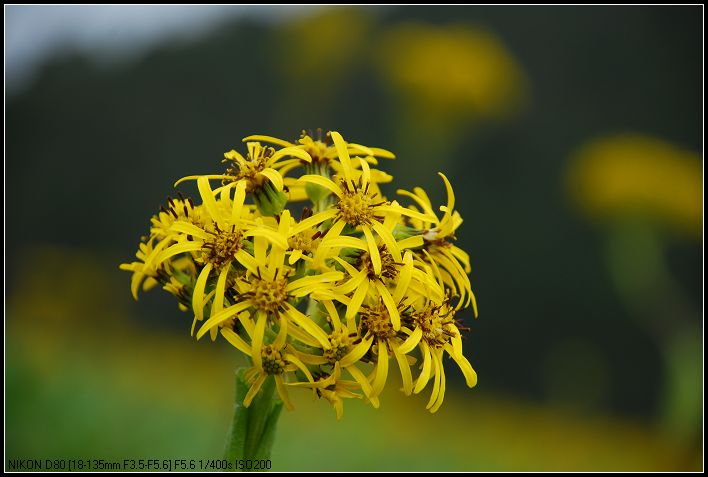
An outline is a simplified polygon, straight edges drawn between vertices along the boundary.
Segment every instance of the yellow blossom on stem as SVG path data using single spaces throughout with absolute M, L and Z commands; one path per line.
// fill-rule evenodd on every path
M 132 273 L 130 291 L 137 300 L 138 291 L 160 286 L 176 298 L 181 309 L 193 313 L 191 332 L 198 340 L 209 334 L 213 340 L 221 336 L 250 360 L 251 367 L 238 374 L 240 412 L 250 409 L 264 423 L 280 409 L 268 404 L 274 388 L 287 409 L 293 408 L 288 389 L 305 388 L 331 404 L 341 419 L 346 398 L 360 398 L 377 409 L 392 365 L 399 369 L 405 395 L 420 393 L 432 381 L 432 390 L 427 408 L 435 413 L 444 401 L 446 381 L 443 356 L 447 354 L 457 364 L 470 388 L 476 384 L 476 373 L 463 353 L 462 332 L 468 331 L 461 317 L 464 309 L 471 306 L 476 317 L 476 303 L 469 280 L 470 256 L 454 243 L 462 223 L 451 184 L 442 173 L 448 199 L 438 215 L 422 188 L 398 192 L 409 205 L 386 199 L 380 186 L 394 179 L 376 167 L 380 158 L 395 158 L 389 151 L 345 141 L 337 131 L 304 134 L 295 142 L 260 135 L 245 137 L 246 154 L 232 150 L 224 154 L 227 170 L 221 174 L 187 176 L 176 183 L 195 179 L 200 201 L 179 195 L 152 217 L 148 234 L 139 244 L 135 260 L 119 267 Z M 311 203 L 297 212 L 288 206 L 301 199 Z M 261 444 L 249 441 L 249 452 Z

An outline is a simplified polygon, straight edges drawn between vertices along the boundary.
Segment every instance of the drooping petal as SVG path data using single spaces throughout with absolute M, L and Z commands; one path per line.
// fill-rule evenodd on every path
M 368 352 L 371 347 L 373 341 L 373 337 L 369 336 L 361 340 L 361 342 L 354 346 L 351 351 L 344 356 L 340 361 L 341 366 L 346 367 L 351 366 L 358 361 Z
M 393 299 L 395 303 L 400 303 L 407 292 L 412 277 L 413 269 L 413 258 L 411 252 L 406 252 L 406 253 L 403 259 L 403 266 L 400 271 L 397 283 L 393 295 Z
M 297 234 L 320 224 L 333 217 L 338 213 L 338 209 L 334 208 L 330 208 L 325 210 L 310 217 L 306 219 L 301 221 L 293 227 L 290 231 L 291 236 L 297 235 Z
M 207 240 L 210 236 L 210 235 L 202 229 L 188 222 L 181 220 L 174 222 L 170 228 L 170 231 L 178 232 L 196 237 L 203 240 Z
M 366 238 L 367 243 L 369 247 L 369 255 L 374 269 L 374 273 L 378 276 L 380 276 L 382 269 L 382 264 L 380 254 L 377 245 L 370 228 L 366 225 L 362 225 L 362 229 Z
M 278 191 L 282 191 L 284 186 L 282 177 L 280 172 L 279 172 L 274 169 L 270 168 L 266 168 L 259 172 L 262 175 L 268 178 L 268 179 L 275 187 Z
M 181 242 L 173 245 L 159 253 L 154 259 L 154 263 L 158 265 L 173 256 L 183 253 L 200 250 L 203 244 L 201 241 L 189 241 L 187 242 Z M 147 259 L 144 267 L 152 266 L 152 262 Z
M 376 396 L 380 395 L 384 388 L 388 372 L 388 349 L 385 342 L 381 340 L 377 340 L 378 360 L 376 366 L 375 376 L 372 385 L 373 392 Z
M 194 313 L 197 320 L 202 321 L 203 319 L 204 297 L 204 293 L 206 284 L 213 266 L 211 263 L 207 263 L 199 274 L 195 284 L 192 299 L 192 304 Z
M 283 306 L 285 310 L 286 315 L 293 320 L 293 322 L 305 330 L 323 346 L 321 347 L 328 349 L 330 346 L 329 340 L 327 334 L 311 319 L 300 312 L 290 304 L 286 302 Z
M 393 258 L 397 262 L 401 262 L 401 250 L 391 232 L 384 225 L 377 221 L 372 221 L 371 225 L 386 246 Z
M 302 182 L 306 182 L 318 185 L 332 192 L 340 198 L 341 198 L 343 194 L 341 187 L 331 180 L 323 176 L 317 175 L 312 175 L 308 174 L 300 177 L 298 181 Z
M 250 346 L 237 334 L 232 330 L 228 328 L 222 328 L 221 331 L 222 336 L 230 343 L 239 350 L 245 354 L 250 357 L 252 351 Z
M 401 325 L 400 316 L 397 306 L 392 297 L 387 287 L 382 283 L 378 281 L 375 281 L 374 284 L 387 309 L 393 327 L 396 331 L 400 329 Z
M 263 372 L 261 351 L 263 347 L 263 342 L 267 320 L 267 315 L 263 312 L 259 311 L 252 339 L 252 352 L 251 356 L 253 361 L 254 366 L 259 372 Z
M 392 349 L 395 357 L 397 361 L 401 374 L 403 386 L 403 390 L 406 395 L 411 395 L 413 389 L 412 380 L 412 376 L 410 368 L 406 359 L 405 353 L 401 353 L 398 348 L 392 345 Z
M 197 333 L 197 339 L 201 339 L 211 328 L 216 327 L 223 322 L 228 320 L 238 313 L 251 306 L 250 302 L 244 301 L 223 309 L 224 310 L 212 316 L 207 320 L 205 322 Z
M 417 380 L 414 390 L 414 394 L 420 393 L 424 389 L 430 378 L 431 369 L 432 365 L 431 360 L 431 354 L 429 346 L 423 340 L 421 343 L 421 353 L 423 357 L 423 364 L 421 372 Z
M 264 135 L 252 135 L 243 139 L 242 142 L 246 143 L 256 141 L 260 142 L 264 142 L 277 145 L 284 147 L 292 147 L 295 145 L 284 140 L 270 136 Z
M 362 278 L 360 283 L 353 295 L 347 309 L 345 317 L 347 320 L 351 320 L 360 310 L 362 304 L 368 292 L 369 286 L 369 280 L 366 278 Z M 366 272 L 367 271 L 363 271 L 364 277 Z
M 244 407 L 249 407 L 253 399 L 261 388 L 263 384 L 267 377 L 268 376 L 264 374 L 260 374 L 249 390 L 244 399 Z
M 321 302 L 327 311 L 334 331 L 339 331 L 342 327 L 340 318 L 337 310 L 334 304 L 331 300 L 322 300 Z
M 408 337 L 398 348 L 399 352 L 403 354 L 408 354 L 417 346 L 421 339 L 422 335 L 422 330 L 420 327 L 416 327 L 413 331 Z
M 274 377 L 278 393 L 286 408 L 291 412 L 294 408 L 294 407 L 289 397 L 286 386 L 284 384 L 282 375 L 275 375 Z

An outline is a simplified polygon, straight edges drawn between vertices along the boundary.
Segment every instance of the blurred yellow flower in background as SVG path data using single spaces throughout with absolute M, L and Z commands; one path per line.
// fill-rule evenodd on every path
M 483 29 L 464 25 L 436 26 L 411 23 L 392 28 L 381 39 L 377 65 L 386 82 L 406 101 L 410 101 L 422 108 L 428 113 L 453 117 L 470 115 L 495 118 L 507 116 L 518 108 L 526 90 L 526 81 L 523 71 L 501 41 L 492 33 Z
M 286 23 L 278 34 L 276 53 L 279 58 L 275 65 L 281 67 L 283 76 L 288 79 L 287 84 L 292 86 L 294 92 L 308 91 L 313 93 L 309 100 L 325 101 L 328 96 L 341 86 L 347 74 L 352 70 L 352 66 L 364 57 L 367 38 L 373 26 L 373 15 L 366 9 L 339 7 L 323 9 L 300 19 Z
M 567 174 L 567 186 L 570 194 L 588 216 L 601 219 L 623 218 L 632 215 L 647 219 L 670 228 L 699 235 L 702 227 L 702 165 L 699 155 L 659 139 L 640 135 L 624 134 L 599 139 L 588 143 L 575 152 Z

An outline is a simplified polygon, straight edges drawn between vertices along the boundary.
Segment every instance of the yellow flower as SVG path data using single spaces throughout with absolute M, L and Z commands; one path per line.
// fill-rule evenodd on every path
M 304 166 L 307 174 L 315 174 L 330 179 L 332 172 L 342 174 L 342 167 L 338 160 L 339 153 L 332 140 L 331 131 L 323 137 L 323 131 L 318 128 L 315 140 L 313 134 L 302 131 L 301 137 L 295 144 L 272 136 L 256 135 L 247 137 L 243 141 L 257 140 L 273 144 L 289 150 L 293 148 L 299 148 L 308 154 L 312 158 L 311 162 L 300 161 L 300 165 Z M 395 159 L 395 155 L 387 150 L 353 143 L 345 143 L 347 152 L 356 159 L 361 158 L 369 164 L 378 165 L 378 158 Z M 310 188 L 309 193 L 306 187 L 293 178 L 285 178 L 284 183 L 288 187 L 291 201 L 299 201 L 313 198 L 313 188 L 319 187 L 314 184 L 309 184 Z M 376 169 L 369 169 L 370 193 L 380 195 L 378 184 L 392 181 L 392 177 L 384 172 Z M 363 173 L 359 169 L 359 160 L 350 161 L 355 180 Z M 295 163 L 288 170 L 299 165 Z M 325 189 L 325 193 L 330 193 Z
M 285 384 L 284 377 L 288 372 L 300 370 L 311 383 L 314 379 L 306 366 L 293 354 L 289 352 L 287 347 L 288 325 L 287 320 L 279 320 L 279 332 L 271 344 L 265 344 L 265 320 L 259 320 L 253 328 L 251 334 L 251 345 L 247 344 L 240 336 L 230 329 L 224 328 L 220 333 L 234 346 L 252 359 L 253 367 L 247 371 L 246 378 L 251 386 L 244 400 L 244 406 L 249 407 L 252 401 L 268 377 L 272 376 L 275 380 L 278 392 L 285 405 L 289 410 L 293 409 Z
M 442 358 L 445 351 L 457 363 L 463 373 L 467 384 L 470 388 L 475 386 L 477 382 L 477 375 L 467 359 L 463 356 L 460 329 L 465 329 L 460 322 L 454 319 L 455 310 L 450 305 L 449 301 L 445 301 L 442 305 L 432 302 L 428 302 L 425 307 L 419 308 L 406 316 L 406 329 L 410 334 L 403 351 L 407 352 L 418 344 L 423 358 L 421 373 L 416 382 L 413 392 L 418 393 L 423 390 L 432 377 L 434 383 L 433 390 L 427 408 L 432 412 L 436 412 L 442 404 L 446 386 L 443 362 Z
M 140 243 L 136 261 L 120 267 L 133 273 L 130 290 L 137 299 L 138 290 L 158 286 L 175 296 L 181 309 L 193 311 L 192 332 L 200 339 L 208 333 L 215 339 L 219 334 L 251 360 L 252 366 L 245 375 L 249 388 L 244 405 L 249 406 L 265 381 L 272 378 L 285 405 L 292 409 L 287 387 L 307 388 L 332 404 L 339 419 L 342 415 L 344 398 L 363 398 L 377 408 L 393 360 L 399 368 L 405 394 L 420 393 L 431 380 L 434 388 L 427 407 L 434 413 L 443 402 L 446 384 L 442 357 L 446 352 L 459 365 L 470 387 L 477 383 L 474 371 L 462 353 L 461 330 L 466 330 L 454 312 L 471 303 L 476 307 L 468 278 L 469 256 L 452 243 L 462 222 L 449 181 L 441 174 L 449 197 L 438 218 L 422 188 L 398 192 L 415 203 L 407 208 L 384 198 L 377 185 L 393 178 L 369 167 L 380 157 L 393 157 L 389 152 L 346 142 L 338 132 L 332 132 L 324 139 L 304 134 L 296 144 L 265 136 L 247 137 L 247 159 L 233 151 L 226 154 L 230 165 L 226 174 L 191 176 L 181 180 L 196 179 L 201 205 L 182 197 L 172 200 L 151 220 L 150 235 Z M 286 206 L 293 201 L 299 186 L 311 203 L 297 221 Z M 461 297 L 455 309 L 449 304 L 452 294 Z M 220 178 L 221 186 L 213 190 L 209 182 Z M 279 147 L 261 146 L 261 140 Z M 416 362 L 420 372 L 415 376 Z
M 338 132 L 331 133 L 337 151 L 343 174 L 338 183 L 320 175 L 308 174 L 300 177 L 300 181 L 318 185 L 335 194 L 337 201 L 325 210 L 303 221 L 297 226 L 296 230 L 308 228 L 333 219 L 332 225 L 324 236 L 323 244 L 341 235 L 346 225 L 360 229 L 366 240 L 367 247 L 372 259 L 374 269 L 377 275 L 381 274 L 381 259 L 374 236 L 374 231 L 383 241 L 394 260 L 400 261 L 400 250 L 390 230 L 384 226 L 385 216 L 390 213 L 415 217 L 425 217 L 416 212 L 399 206 L 396 202 L 391 203 L 369 191 L 371 174 L 366 160 L 358 159 L 363 170 L 358 180 L 354 180 L 354 171 L 346 144 Z
M 175 183 L 175 187 L 186 180 L 194 180 L 205 177 L 209 179 L 222 179 L 226 183 L 245 180 L 247 192 L 252 192 L 263 186 L 265 182 L 270 181 L 278 191 L 283 191 L 283 175 L 302 161 L 311 162 L 310 156 L 304 150 L 294 147 L 287 147 L 277 151 L 271 147 L 264 147 L 258 142 L 247 142 L 248 153 L 246 157 L 234 150 L 224 153 L 224 161 L 229 163 L 226 173 L 214 175 L 196 175 L 184 177 Z M 291 156 L 297 159 L 280 160 Z
M 341 380 L 341 367 L 339 363 L 335 363 L 333 374 L 323 374 L 313 383 L 292 383 L 291 386 L 310 387 L 316 391 L 317 396 L 324 398 L 331 403 L 335 410 L 337 419 L 340 420 L 343 415 L 343 398 L 361 398 L 361 395 L 352 392 L 359 387 L 360 383 L 356 381 Z
M 327 347 L 329 344 L 326 333 L 289 302 L 316 292 L 324 288 L 331 288 L 333 282 L 340 281 L 344 274 L 336 271 L 290 279 L 292 269 L 284 264 L 285 247 L 271 246 L 270 254 L 266 253 L 267 243 L 263 237 L 254 237 L 254 261 L 255 269 L 249 269 L 245 275 L 237 279 L 234 287 L 236 291 L 235 304 L 226 308 L 219 306 L 212 308 L 211 316 L 202 326 L 197 335 L 198 340 L 210 330 L 216 330 L 218 326 L 244 310 L 252 309 L 257 318 L 257 324 L 268 321 L 269 317 L 285 318 L 285 321 L 291 321 L 295 326 L 291 327 L 292 333 L 301 328 L 305 333 L 296 335 L 298 339 L 308 344 Z M 226 280 L 221 278 L 216 289 L 216 296 L 224 294 L 223 284 Z
M 462 219 L 459 213 L 454 210 L 455 200 L 454 192 L 450 183 L 444 174 L 439 173 L 445 185 L 448 199 L 446 206 L 441 206 L 440 210 L 445 214 L 439 219 L 433 210 L 430 200 L 424 190 L 418 187 L 411 192 L 400 189 L 396 193 L 413 199 L 416 205 L 412 205 L 411 209 L 416 210 L 418 206 L 426 218 L 412 217 L 410 221 L 424 239 L 424 247 L 416 254 L 422 262 L 430 265 L 433 272 L 439 279 L 443 283 L 460 297 L 456 308 L 467 307 L 471 303 L 477 317 L 477 305 L 475 296 L 471 289 L 471 284 L 467 274 L 471 271 L 469 255 L 461 249 L 452 243 L 456 240 L 455 232 L 462 223 Z
M 457 118 L 469 114 L 486 117 L 504 117 L 516 109 L 526 93 L 526 81 L 524 73 L 500 39 L 492 33 L 479 28 L 463 25 L 452 25 L 438 26 L 410 23 L 393 28 L 381 39 L 378 65 L 384 78 L 391 86 L 395 93 L 404 97 L 407 103 L 416 104 L 418 110 L 426 111 L 434 117 Z
M 702 162 L 698 154 L 681 148 L 662 140 L 646 136 L 625 134 L 598 139 L 587 144 L 574 153 L 567 178 L 568 192 L 590 218 L 609 219 L 633 216 L 643 217 L 678 230 L 688 231 L 696 236 L 700 235 L 702 224 Z

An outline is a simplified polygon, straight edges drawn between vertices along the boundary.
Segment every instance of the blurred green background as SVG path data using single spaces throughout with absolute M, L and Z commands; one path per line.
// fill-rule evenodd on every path
M 217 171 L 223 152 L 238 146 L 243 136 L 256 133 L 296 139 L 301 129 L 337 129 L 354 142 L 393 150 L 399 158 L 383 165 L 396 179 L 384 192 L 421 185 L 439 205 L 445 199 L 438 169 L 450 177 L 464 222 L 458 233 L 460 247 L 470 252 L 480 316 L 476 321 L 468 310 L 465 351 L 479 375 L 479 386 L 469 391 L 453 365 L 445 404 L 435 416 L 424 411 L 425 397 L 405 398 L 391 385 L 379 411 L 350 400 L 340 423 L 327 403 L 314 401 L 305 393 L 295 396 L 296 411 L 283 415 L 272 457 L 274 470 L 698 470 L 702 468 L 702 66 L 702 7 L 441 7 L 437 8 L 131 7 L 7 7 L 6 12 L 6 270 L 5 433 L 7 458 L 221 458 L 233 397 L 233 369 L 239 364 L 237 351 L 224 343 L 195 342 L 189 335 L 190 316 L 180 313 L 169 295 L 156 291 L 131 301 L 128 276 L 117 264 L 131 260 L 150 218 L 182 175 Z M 64 23 L 74 36 L 51 41 L 42 62 L 9 77 L 51 26 Z M 145 31 L 162 35 L 141 43 Z M 181 10 L 184 18 L 163 28 Z

